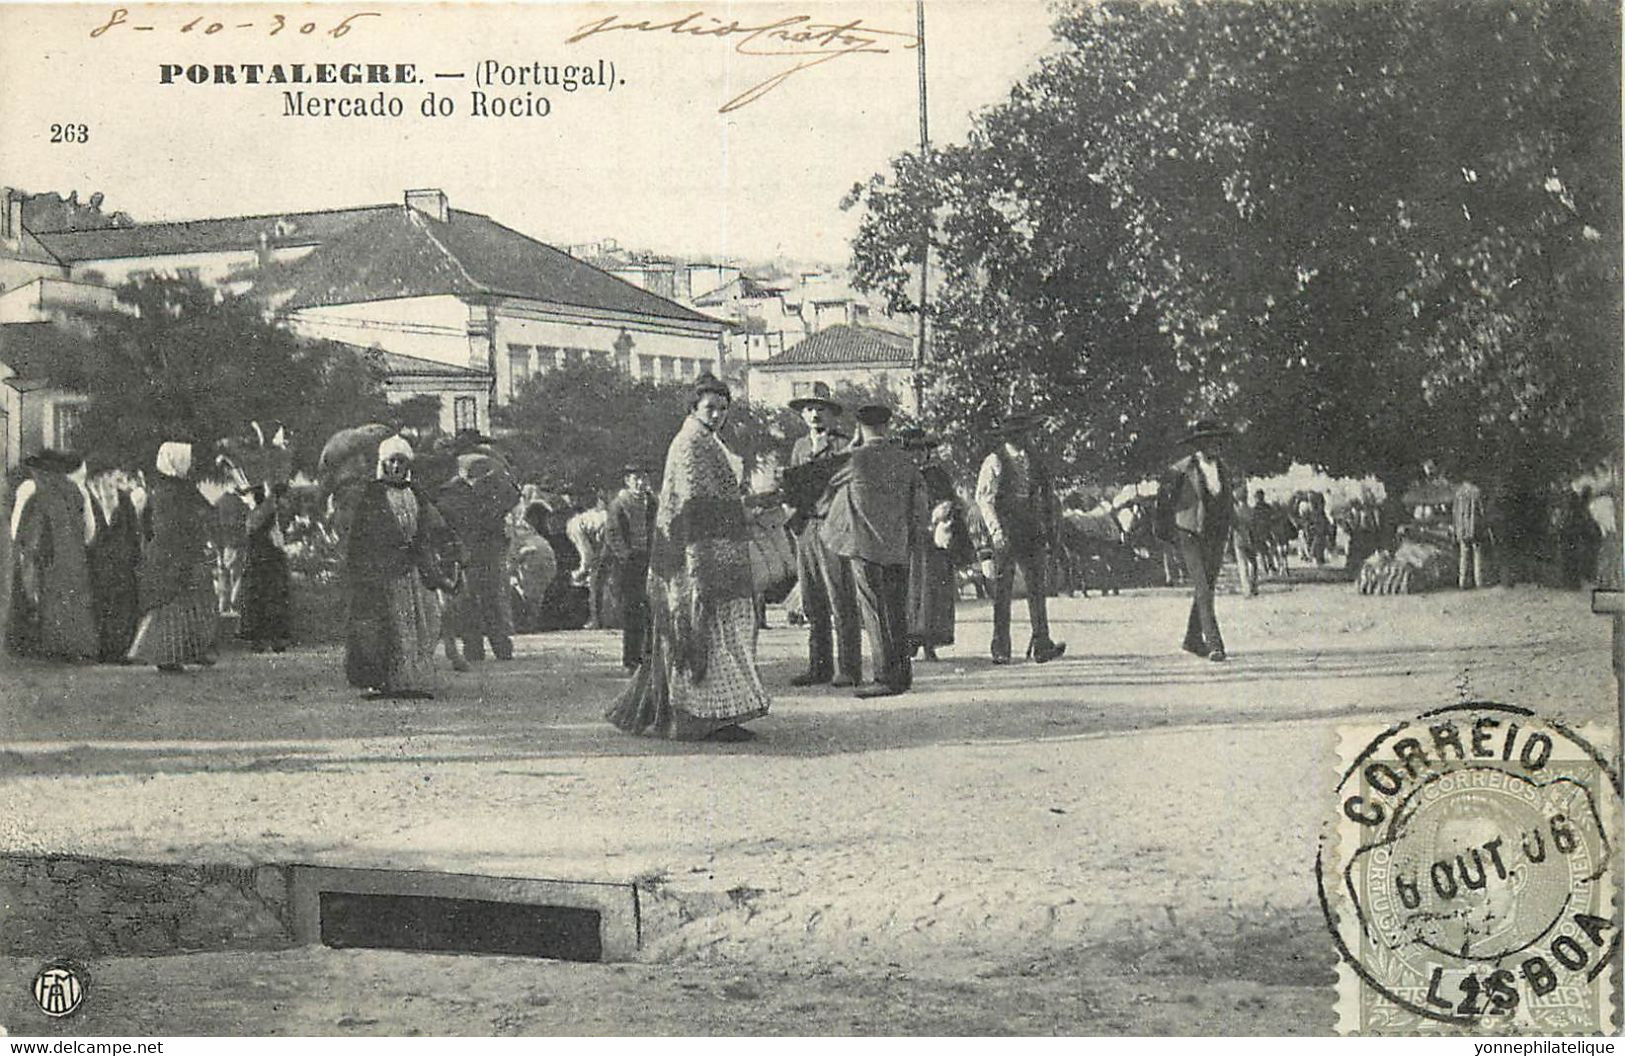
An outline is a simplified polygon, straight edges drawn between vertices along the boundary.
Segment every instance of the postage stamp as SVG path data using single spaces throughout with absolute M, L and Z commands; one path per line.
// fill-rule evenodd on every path
M 1619 774 L 1584 734 L 1515 705 L 1475 702 L 1442 708 L 1385 728 L 1346 726 L 1339 729 L 1336 817 L 1327 826 L 1317 864 L 1321 903 L 1339 953 L 1338 1024 L 1341 1033 L 1400 1035 L 1467 1033 L 1612 1034 L 1617 1021 L 1618 887 Z

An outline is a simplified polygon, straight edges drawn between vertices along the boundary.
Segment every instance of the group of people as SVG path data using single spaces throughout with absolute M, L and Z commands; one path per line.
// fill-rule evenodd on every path
M 1024 657 L 1043 665 L 1064 655 L 1066 644 L 1051 637 L 1047 607 L 1048 568 L 1058 511 L 1051 473 L 1029 441 L 1037 420 L 1013 414 L 996 426 L 996 444 L 981 463 L 969 511 L 930 435 L 917 428 L 893 430 L 890 410 L 878 404 L 855 408 L 851 433 L 840 428 L 847 411 L 822 384 L 792 404 L 808 428 L 792 449 L 780 489 L 749 496 L 741 463 L 718 435 L 732 405 L 728 386 L 707 374 L 695 385 L 690 413 L 668 449 L 657 496 L 644 465 L 625 466 L 625 485 L 604 511 L 603 550 L 619 569 L 623 665 L 632 677 L 607 718 L 623 730 L 672 738 L 748 739 L 744 723 L 767 712 L 770 699 L 755 662 L 765 573 L 752 562 L 751 534 L 763 509 L 786 510 L 795 545 L 795 579 L 808 629 L 808 666 L 792 684 L 845 686 L 864 699 L 902 694 L 912 688 L 914 662 L 954 643 L 959 570 L 979 561 L 993 599 L 992 662 L 1002 666 L 1014 660 L 1010 612 L 1018 574 L 1024 584 L 1030 630 Z M 290 642 L 289 571 L 279 532 L 287 486 L 240 482 L 212 507 L 200 491 L 192 444 L 162 444 L 150 488 L 121 475 L 105 476 L 94 492 L 78 457 L 51 452 L 30 458 L 12 510 L 12 597 L 7 635 L 12 651 L 44 657 L 133 661 L 172 671 L 215 662 L 222 610 L 240 613 L 242 633 L 259 648 L 283 649 Z M 461 672 L 490 652 L 499 662 L 513 657 L 512 576 L 527 552 L 543 546 L 504 458 L 477 433 L 453 440 L 454 474 L 431 490 L 418 481 L 411 441 L 377 426 L 358 454 L 367 470 L 335 493 L 334 523 L 344 552 L 347 681 L 374 696 L 427 697 L 437 690 L 436 650 Z M 1227 431 L 1205 422 L 1185 438 L 1192 451 L 1171 468 L 1161 487 L 1158 532 L 1181 551 L 1196 587 L 1184 642 L 1189 651 L 1220 661 L 1226 654 L 1213 609 L 1213 586 L 1229 531 L 1234 480 L 1210 449 Z M 871 677 L 865 681 L 863 638 L 867 637 Z
M 222 558 L 215 542 L 218 512 L 197 488 L 192 444 L 169 441 L 158 448 L 151 483 L 114 471 L 89 479 L 83 458 L 71 452 L 48 450 L 25 459 L 14 496 L 10 520 L 11 556 L 7 643 L 13 654 L 54 660 L 146 663 L 165 673 L 214 664 L 220 637 L 218 574 Z M 230 587 L 244 611 L 243 633 L 258 646 L 284 648 L 288 641 L 288 573 L 286 559 L 276 538 L 280 489 L 265 485 L 245 490 L 248 507 L 242 553 L 224 559 L 241 569 L 241 583 Z
M 880 404 L 858 407 L 850 435 L 839 428 L 846 412 L 823 383 L 791 403 L 808 428 L 792 449 L 780 491 L 745 496 L 740 464 L 717 435 L 731 406 L 727 386 L 708 375 L 696 385 L 691 412 L 668 451 L 651 534 L 647 582 L 650 640 L 630 683 L 606 716 L 622 730 L 677 739 L 745 740 L 753 736 L 743 724 L 767 712 L 769 696 L 755 664 L 755 583 L 748 548 L 750 506 L 783 503 L 792 509 L 799 594 L 808 629 L 808 665 L 792 685 L 849 687 L 860 698 L 889 697 L 912 688 L 914 660 L 953 642 L 959 568 L 973 552 L 951 476 L 933 457 L 938 441 L 919 429 L 891 430 L 891 412 Z M 1046 571 L 1056 518 L 1055 491 L 1045 464 L 1028 442 L 1037 420 L 1012 414 L 996 428 L 997 444 L 980 465 L 974 496 L 985 539 L 978 551 L 993 593 L 992 660 L 996 666 L 1012 662 L 1011 603 L 1018 571 L 1025 583 L 1030 631 L 1025 657 L 1042 664 L 1063 656 L 1067 645 L 1053 638 L 1048 624 Z M 1160 485 L 1158 533 L 1180 550 L 1196 584 L 1182 646 L 1192 653 L 1221 663 L 1228 658 L 1213 603 L 1217 574 L 1230 540 L 1232 509 L 1240 485 L 1217 451 L 1231 431 L 1204 420 L 1181 439 L 1188 452 L 1170 466 Z M 866 636 L 873 679 L 865 684 L 862 648 Z

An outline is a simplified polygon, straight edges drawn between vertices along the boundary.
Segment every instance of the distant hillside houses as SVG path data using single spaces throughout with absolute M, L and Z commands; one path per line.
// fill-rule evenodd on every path
M 491 406 L 506 404 L 529 377 L 569 362 L 598 362 L 650 380 L 687 380 L 721 368 L 726 322 L 606 272 L 484 215 L 452 208 L 443 191 L 408 190 L 400 203 L 341 209 L 145 223 L 53 230 L 32 227 L 23 216 L 24 195 L 7 189 L 0 221 L 0 326 L 52 324 L 66 303 L 110 305 L 112 287 L 155 275 L 185 276 L 258 298 L 296 333 L 378 351 L 390 397 L 439 396 L 443 429 L 489 428 Z M 63 438 L 46 425 L 38 435 L 17 435 L 7 463 Z M 37 355 L 24 364 L 0 366 L 0 383 L 11 385 L 22 369 L 38 371 Z
M 807 269 L 781 273 L 774 268 L 754 273 L 741 265 L 681 261 L 625 249 L 614 238 L 569 246 L 570 254 L 644 289 L 689 305 L 704 314 L 725 320 L 729 326 L 724 338 L 723 366 L 728 376 L 739 379 L 814 334 L 835 325 L 853 326 L 911 336 L 916 332 L 913 315 L 891 313 L 882 300 L 855 290 L 841 273 L 828 269 Z M 779 385 L 752 386 L 753 398 L 764 398 L 760 392 L 777 393 Z

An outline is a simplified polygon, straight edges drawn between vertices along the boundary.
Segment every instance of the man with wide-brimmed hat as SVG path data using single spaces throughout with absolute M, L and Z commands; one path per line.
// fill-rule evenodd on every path
M 1046 465 L 1031 449 L 1029 436 L 1040 423 L 1033 416 L 1012 414 L 993 430 L 998 445 L 986 456 L 978 474 L 976 500 L 992 547 L 994 632 L 990 651 L 995 664 L 1007 664 L 1011 658 L 1010 614 L 1014 575 L 1019 566 L 1025 582 L 1031 632 L 1027 656 L 1042 664 L 1062 656 L 1067 646 L 1050 638 L 1047 611 L 1047 564 L 1057 513 L 1053 486 Z
M 623 467 L 624 486 L 608 503 L 605 536 L 605 557 L 618 565 L 620 589 L 623 667 L 630 673 L 636 670 L 644 655 L 649 616 L 647 585 L 648 566 L 656 514 L 656 499 L 650 485 L 651 465 L 634 460 Z
M 923 546 L 929 522 L 925 483 L 910 454 L 887 435 L 891 410 L 873 403 L 857 409 L 858 437 L 848 459 L 831 480 L 829 510 L 822 532 L 826 545 L 850 570 L 873 658 L 874 684 L 855 691 L 859 698 L 902 694 L 912 686 L 912 674 L 908 643 L 908 598 L 910 562 Z
M 467 670 L 468 661 L 483 660 L 487 638 L 498 661 L 513 658 L 513 625 L 507 566 L 507 516 L 521 495 L 501 457 L 472 449 L 459 456 L 457 474 L 436 492 L 435 503 L 467 552 L 466 582 L 453 596 L 445 614 L 443 632 L 447 654 L 456 670 Z M 456 638 L 462 639 L 462 653 L 456 648 Z
M 1185 453 L 1171 465 L 1159 482 L 1156 519 L 1157 536 L 1178 546 L 1193 584 L 1193 598 L 1182 647 L 1189 652 L 1216 662 L 1228 659 L 1214 607 L 1214 589 L 1230 534 L 1236 482 L 1228 465 L 1217 455 L 1224 442 L 1234 435 L 1232 430 L 1214 419 L 1199 419 L 1177 441 Z
M 797 583 L 809 634 L 809 663 L 807 671 L 791 680 L 793 685 L 804 686 L 831 682 L 843 686 L 861 683 L 861 626 L 855 584 L 846 565 L 831 554 L 821 535 L 828 508 L 827 484 L 845 455 L 848 437 L 835 426 L 844 409 L 823 382 L 815 382 L 811 394 L 791 400 L 789 406 L 800 414 L 809 431 L 793 444 L 786 476 L 786 492 L 796 512 L 791 524 L 797 541 Z

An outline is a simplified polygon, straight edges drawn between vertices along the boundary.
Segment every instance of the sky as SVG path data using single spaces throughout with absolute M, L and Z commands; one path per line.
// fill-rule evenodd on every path
M 0 5 L 0 183 L 30 191 L 104 192 L 107 206 L 147 220 L 258 214 L 400 201 L 405 188 L 440 187 L 451 203 L 558 245 L 604 239 L 668 254 L 845 264 L 859 215 L 839 209 L 842 196 L 919 140 L 914 3 L 629 2 L 617 4 L 412 5 L 362 2 L 301 5 Z M 938 144 L 963 139 L 974 112 L 1001 101 L 1050 45 L 1051 11 L 1044 0 L 927 0 L 926 30 L 931 136 Z M 300 63 L 313 78 L 318 63 L 412 65 L 420 84 L 248 84 L 246 66 L 259 66 L 261 82 Z M 611 87 L 483 86 L 476 77 L 490 68 L 515 80 L 536 66 L 600 66 L 614 73 Z M 399 100 L 400 117 L 289 116 L 285 92 L 311 98 Z M 475 116 L 475 91 L 512 100 L 546 116 Z M 429 92 L 457 108 L 447 117 L 424 117 L 420 110 Z M 210 83 L 192 84 L 185 71 L 200 64 Z M 216 65 L 228 67 L 239 83 L 218 83 Z

